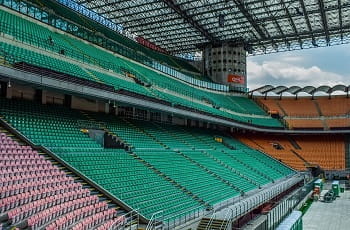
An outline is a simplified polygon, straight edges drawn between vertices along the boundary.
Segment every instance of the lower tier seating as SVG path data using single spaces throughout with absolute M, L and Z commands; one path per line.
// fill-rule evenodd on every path
M 345 139 L 343 135 L 332 135 L 302 136 L 293 136 L 269 135 L 260 135 L 249 134 L 245 135 L 237 135 L 236 137 L 246 144 L 254 148 L 264 152 L 292 167 L 299 170 L 305 170 L 307 165 L 320 165 L 323 169 L 330 170 L 338 170 L 345 169 Z
M 311 98 L 300 98 L 296 100 L 295 98 L 285 98 L 279 99 L 271 97 L 266 99 L 260 98 L 257 99 L 259 103 L 263 105 L 266 109 L 272 113 L 277 112 L 282 117 L 284 117 L 288 127 L 292 129 L 336 129 L 349 128 L 350 126 L 349 112 L 350 104 L 350 99 L 345 96 L 333 96 L 332 98 L 326 97 L 315 97 L 313 101 Z
M 54 152 L 56 155 L 92 180 L 129 206 L 149 219 L 155 212 L 162 211 L 165 218 L 170 219 L 194 210 L 209 208 L 223 201 L 253 190 L 295 173 L 291 169 L 233 139 L 222 132 L 139 121 L 123 119 L 112 115 L 82 112 L 62 106 L 50 105 L 43 105 L 33 102 L 28 102 L 17 100 L 0 99 L 0 116 L 16 129 L 38 145 L 42 145 Z M 83 122 L 92 122 L 106 124 L 99 129 L 117 136 L 131 148 L 128 152 L 122 149 L 105 149 L 88 135 L 81 131 Z M 37 219 L 33 218 L 31 223 L 40 225 L 46 221 L 46 214 L 42 213 L 41 218 Z M 78 223 L 77 228 L 91 225 L 90 218 Z M 57 216 L 53 224 L 63 224 L 64 220 Z M 101 218 L 96 216 L 95 225 L 102 225 Z M 216 141 L 217 136 L 225 139 L 225 143 Z M 70 216 L 66 220 L 74 221 L 76 217 Z M 72 210 L 80 213 L 84 214 L 86 210 Z M 107 210 L 100 210 L 108 215 Z M 65 182 L 57 181 L 65 186 Z M 87 202 L 86 206 L 94 205 Z
M 69 176 L 29 146 L 20 144 L 3 132 L 0 132 L 0 216 L 6 218 L 9 225 L 14 226 L 26 227 L 32 229 L 46 228 L 47 229 L 65 229 L 77 226 L 81 229 L 96 228 L 108 222 L 115 221 L 123 222 L 123 218 L 119 217 L 116 209 L 110 208 L 105 201 L 100 201 L 99 197 L 91 194 L 89 189 L 83 188 L 82 184 L 75 182 L 73 177 Z M 92 220 L 88 224 L 81 226 L 81 223 L 85 223 L 88 220 Z

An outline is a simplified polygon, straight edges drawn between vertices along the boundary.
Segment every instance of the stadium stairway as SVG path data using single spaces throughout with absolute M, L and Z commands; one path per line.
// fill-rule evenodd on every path
M 315 106 L 318 113 L 318 117 L 319 115 L 320 117 L 324 115 L 323 114 L 321 110 L 320 106 L 317 101 L 318 100 L 312 100 Z
M 196 165 L 200 168 L 201 168 L 208 173 L 215 177 L 220 181 L 221 181 L 225 184 L 231 187 L 235 190 L 241 193 L 242 194 L 244 194 L 244 190 L 241 188 L 235 185 L 230 181 L 224 178 L 223 177 L 222 175 L 218 175 L 217 173 L 212 170 L 214 169 L 210 169 L 207 167 L 202 163 L 202 164 L 188 156 L 180 151 L 179 150 L 179 154 L 191 162 Z M 250 183 L 252 182 L 248 180 Z
M 94 74 L 87 69 L 81 66 L 81 69 L 86 72 L 89 76 L 92 76 L 90 77 L 96 81 L 96 82 L 101 83 L 105 83 Z
M 215 156 L 210 154 L 209 152 L 204 151 L 202 152 L 208 156 L 208 157 L 213 159 L 223 166 L 238 174 L 242 177 L 250 181 L 254 184 L 259 186 L 260 188 L 261 184 L 257 181 L 259 180 L 253 180 L 246 177 L 247 171 L 245 170 L 240 171 L 238 167 L 234 167 L 230 166 L 227 164 L 228 160 L 232 161 L 233 160 L 242 165 L 251 171 L 251 172 L 247 173 L 252 175 L 252 178 L 256 178 L 258 174 L 260 176 L 260 181 L 262 177 L 269 181 L 273 182 L 273 178 L 268 175 L 263 173 L 252 166 L 247 164 L 239 159 L 239 158 L 232 155 L 229 155 L 224 152 L 226 151 L 222 151 L 222 155 L 216 152 Z M 255 175 L 253 174 L 257 174 L 257 175 Z M 219 158 L 222 157 L 221 159 Z
M 300 150 L 301 149 L 300 145 L 289 135 L 287 136 L 289 143 L 290 141 L 290 144 L 295 148 L 293 149 Z
M 248 145 L 244 145 L 239 139 L 232 136 L 235 139 L 229 138 L 224 138 L 224 142 L 229 146 L 230 146 L 234 149 L 241 148 L 245 149 L 244 154 L 245 152 L 245 157 L 247 157 L 253 160 L 254 158 L 263 168 L 277 171 L 278 174 L 275 174 L 271 172 L 269 175 L 270 177 L 275 178 L 279 174 L 284 174 L 289 168 L 289 170 L 293 170 L 293 169 L 285 164 L 282 164 L 286 167 L 284 168 L 278 167 L 274 167 L 277 163 L 277 165 L 282 163 L 281 162 L 262 151 L 260 150 L 247 148 Z M 227 153 L 231 158 L 233 154 L 229 153 Z M 256 153 L 261 153 L 259 154 L 254 154 Z M 269 161 L 272 160 L 274 161 Z
M 159 124 L 155 123 L 153 123 L 155 127 L 157 127 L 161 132 L 165 133 L 178 142 L 184 144 L 184 145 L 189 147 L 190 148 L 194 148 L 194 145 L 189 142 L 187 142 L 189 141 L 176 135 L 173 134 L 175 133 L 170 132 L 170 130 Z
M 91 228 L 103 230 L 117 224 L 124 224 L 124 226 L 138 225 L 138 223 L 132 222 L 123 210 L 111 200 L 89 183 L 76 172 L 67 166 L 42 148 L 36 146 L 7 124 L 0 118 L 0 136 L 1 154 L 5 157 L 0 159 L 0 170 L 2 189 L 7 191 L 2 191 L 0 206 L 0 229 L 25 229 L 23 228 L 35 229 L 39 228 L 46 229 L 66 228 L 79 229 L 84 229 Z M 31 157 L 31 162 L 21 176 L 14 179 L 13 175 L 17 175 L 20 170 L 20 164 L 25 162 L 28 157 Z M 58 184 L 55 180 L 61 178 L 72 181 L 69 188 L 64 188 L 65 193 L 61 193 L 62 189 L 65 185 Z M 45 165 L 45 176 L 38 173 L 41 169 L 35 165 L 35 159 L 41 164 Z M 13 151 L 10 150 L 16 145 L 17 158 L 11 161 Z M 42 184 L 27 191 L 25 185 L 33 186 L 36 181 Z M 30 179 L 30 173 L 32 169 L 37 169 L 35 178 Z M 11 162 L 16 163 L 17 170 L 12 171 Z M 8 190 L 16 185 L 22 185 L 18 190 Z M 62 208 L 66 204 L 72 205 L 62 210 L 56 214 L 58 209 Z M 51 177 L 50 183 L 44 179 Z M 91 196 L 91 202 L 86 200 Z M 85 199 L 84 203 L 77 203 L 83 200 Z M 56 176 L 50 176 L 54 172 Z M 53 185 L 49 186 L 49 185 L 52 180 Z M 47 214 L 44 210 L 50 211 Z M 22 149 L 20 154 L 18 149 Z M 33 184 L 28 184 L 30 180 Z
M 305 165 L 310 165 L 310 163 L 305 160 L 301 155 L 294 150 L 292 149 L 290 149 L 290 153 L 291 152 L 301 160 L 303 161 Z
M 123 123 L 124 122 L 130 126 L 131 127 L 138 132 L 139 132 L 145 135 L 146 136 L 150 137 L 154 142 L 165 148 L 168 148 L 168 146 L 163 143 L 155 137 L 150 134 L 143 129 L 141 127 L 137 126 L 130 121 L 126 119 L 123 119 Z
M 207 218 L 202 218 L 196 229 L 199 230 L 209 230 L 207 229 L 214 230 L 222 230 L 227 229 L 223 227 L 227 227 L 228 221 L 226 220 L 215 219 Z
M 287 112 L 285 110 L 282 106 L 277 100 L 276 103 L 276 104 L 280 110 L 283 114 L 281 115 L 285 116 L 288 116 Z
M 329 126 L 327 122 L 324 118 L 325 117 L 320 117 L 321 123 L 322 121 L 323 129 L 325 130 L 329 130 Z
M 177 187 L 200 204 L 200 205 L 205 207 L 208 209 L 210 209 L 211 208 L 209 204 L 207 203 L 202 199 L 194 194 L 185 187 L 178 183 L 174 180 L 162 172 L 151 164 L 146 161 L 140 157 L 136 154 L 132 152 L 129 153 L 137 160 L 153 171 L 161 177 L 173 184 L 176 188 Z

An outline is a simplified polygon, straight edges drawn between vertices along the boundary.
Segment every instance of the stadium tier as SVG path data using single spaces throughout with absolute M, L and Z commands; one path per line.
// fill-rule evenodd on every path
M 173 218 L 179 214 L 197 209 L 205 209 L 221 202 L 253 190 L 293 174 L 292 170 L 273 159 L 240 143 L 223 133 L 217 131 L 213 132 L 168 125 L 124 119 L 100 113 L 83 113 L 77 110 L 72 110 L 62 106 L 44 105 L 26 101 L 1 99 L 0 114 L 6 121 L 36 144 L 45 146 L 69 164 L 115 196 L 149 219 L 153 213 L 163 210 L 165 218 Z M 89 123 L 104 124 L 103 130 L 116 136 L 124 143 L 131 149 L 127 151 L 120 149 L 105 149 L 81 130 L 83 122 Z M 219 138 L 219 142 L 214 139 Z
M 287 126 L 292 129 L 341 129 L 350 127 L 350 120 L 348 116 L 350 105 L 350 101 L 348 97 L 344 96 L 335 96 L 331 98 L 323 96 L 318 96 L 313 99 L 309 97 L 307 98 L 286 98 L 278 99 L 273 97 L 269 97 L 265 99 L 257 97 L 258 103 L 263 105 L 271 113 L 277 112 L 287 122 Z
M 0 37 L 0 53 L 7 62 L 12 65 L 22 62 L 64 73 L 92 82 L 113 86 L 115 90 L 125 90 L 147 96 L 164 100 L 176 105 L 183 106 L 214 115 L 229 118 L 241 122 L 255 125 L 281 128 L 282 124 L 277 120 L 272 118 L 253 101 L 243 96 L 234 96 L 228 93 L 221 93 L 210 90 L 206 90 L 189 85 L 179 80 L 172 78 L 143 65 L 125 58 L 121 56 L 117 56 L 111 52 L 66 34 L 57 31 L 53 28 L 36 23 L 19 16 L 7 9 L 0 9 L 1 25 L 4 36 Z M 35 30 L 35 34 L 30 32 Z
M 306 166 L 311 166 L 318 165 L 326 170 L 343 170 L 346 168 L 345 163 L 345 155 L 348 150 L 346 150 L 347 146 L 343 135 L 330 135 L 308 136 L 303 135 L 293 136 L 271 135 L 260 135 L 248 134 L 246 135 L 237 135 L 236 137 L 244 143 L 253 148 L 264 152 L 292 167 L 298 170 L 306 170 Z
M 105 27 L 94 22 L 85 17 L 82 17 L 78 14 L 73 11 L 68 11 L 65 7 L 55 2 L 46 1 L 42 3 L 45 4 L 50 8 L 53 8 L 60 15 L 64 15 L 64 17 L 80 26 L 85 26 L 88 30 L 93 31 L 97 30 L 102 32 L 107 37 L 111 39 L 115 42 L 120 46 L 126 47 L 131 50 L 135 53 L 142 53 L 142 56 L 149 60 L 150 59 L 156 60 L 160 63 L 165 64 L 174 68 L 187 74 L 191 74 L 197 78 L 204 80 L 211 81 L 205 78 L 201 73 L 186 60 L 169 55 L 159 52 L 153 50 L 148 48 L 113 31 L 109 30 Z
M 124 219 L 120 215 L 115 208 L 111 208 L 107 202 L 102 200 L 96 195 L 92 195 L 90 189 L 84 188 L 82 184 L 75 181 L 74 177 L 62 170 L 30 147 L 17 141 L 12 139 L 11 135 L 3 131 L 0 126 L 0 214 L 1 222 L 7 221 L 2 227 L 8 229 L 18 226 L 22 229 L 26 228 L 31 229 L 38 229 L 42 228 L 49 229 L 89 229 L 93 228 L 102 230 L 123 223 Z
M 186 61 L 186 60 L 152 50 L 143 46 L 138 43 L 116 33 L 114 33 L 104 27 L 94 23 L 87 23 L 87 19 L 82 18 L 72 11 L 67 11 L 67 9 L 61 5 L 50 2 L 43 2 L 47 4 L 55 9 L 55 11 L 60 11 L 64 17 L 64 18 L 55 15 L 53 16 L 63 24 L 58 24 L 52 23 L 53 26 L 79 37 L 90 41 L 100 46 L 108 48 L 124 56 L 151 66 L 154 65 L 158 65 L 167 69 L 166 72 L 177 71 L 178 74 L 204 81 L 211 82 L 209 78 L 204 76 L 193 66 Z M 51 24 L 47 19 L 52 12 L 43 12 L 43 17 L 37 15 L 33 15 L 32 12 L 25 12 L 21 10 L 20 12 L 28 15 L 47 24 Z M 15 10 L 19 10 L 17 2 L 11 3 L 11 1 L 1 1 L 0 3 L 7 7 L 11 8 Z M 21 7 L 27 6 L 35 11 L 36 6 L 31 4 L 28 2 L 21 2 Z M 91 32 L 97 29 L 103 31 L 105 36 L 101 36 L 98 34 Z M 35 29 L 35 26 L 28 28 L 29 34 L 31 34 L 31 29 Z M 105 40 L 104 43 L 100 41 Z M 35 33 L 33 34 L 37 35 L 39 34 Z

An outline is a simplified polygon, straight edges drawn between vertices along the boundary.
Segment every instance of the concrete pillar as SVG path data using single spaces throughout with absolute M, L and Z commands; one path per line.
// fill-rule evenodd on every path
M 151 120 L 151 114 L 149 110 L 146 110 L 147 114 L 146 115 L 146 120 L 149 121 Z
M 13 89 L 13 85 L 11 82 L 11 87 L 8 87 L 8 83 L 7 85 L 6 98 L 8 99 L 12 99 Z
M 104 110 L 106 114 L 109 114 L 109 103 L 108 102 L 104 104 L 105 108 Z
M 42 90 L 42 94 L 41 103 L 43 104 L 47 104 L 47 90 Z

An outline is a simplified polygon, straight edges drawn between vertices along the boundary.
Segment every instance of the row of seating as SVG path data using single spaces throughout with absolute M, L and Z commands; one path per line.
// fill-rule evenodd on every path
M 320 117 L 321 118 L 315 119 L 297 119 L 289 118 L 285 120 L 288 124 L 289 128 L 296 129 L 331 129 L 342 128 L 346 128 L 350 127 L 350 118 L 330 118 L 324 119 Z

